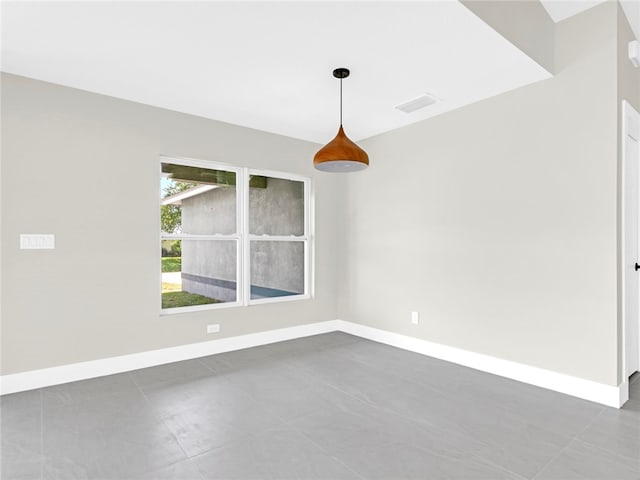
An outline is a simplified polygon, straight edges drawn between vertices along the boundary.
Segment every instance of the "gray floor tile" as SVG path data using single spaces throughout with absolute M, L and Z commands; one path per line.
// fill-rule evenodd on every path
M 47 387 L 42 389 L 43 403 L 45 407 L 52 407 L 80 402 L 97 398 L 103 395 L 135 390 L 136 386 L 133 382 L 128 373 L 111 375 L 80 381 Z
M 250 433 L 227 420 L 224 413 L 218 412 L 215 406 L 207 406 L 202 409 L 190 411 L 182 411 L 162 419 L 177 440 L 179 444 L 189 457 L 195 456 L 211 450 L 248 437 Z
M 10 414 L 15 411 L 26 408 L 40 408 L 42 404 L 42 394 L 41 389 L 36 389 L 23 392 L 8 394 L 0 396 L 0 418 L 3 413 Z
M 289 420 L 321 410 L 334 404 L 338 397 L 347 395 L 335 389 L 320 385 L 302 371 L 287 365 L 281 365 L 277 367 L 248 368 L 228 376 L 228 380 L 234 385 L 246 392 L 253 400 L 278 417 L 284 420 Z
M 149 387 L 158 384 L 197 377 L 208 376 L 212 374 L 210 370 L 198 359 L 189 360 L 136 370 L 130 373 L 131 377 L 136 384 L 141 387 Z
M 622 410 L 608 409 L 592 403 L 343 334 L 336 332 L 183 362 L 0 397 L 1 478 L 122 480 L 135 479 L 317 478 L 542 479 L 640 479 L 640 399 L 635 398 L 640 375 L 631 379 L 631 399 Z
M 162 419 L 177 439 L 180 445 L 190 457 L 237 440 L 257 432 L 280 425 L 283 420 L 265 408 L 264 404 L 257 402 L 245 391 L 224 378 L 202 378 L 187 382 L 177 382 L 159 385 L 143 390 L 152 411 Z
M 229 352 L 204 357 L 200 360 L 216 373 L 230 373 L 258 367 L 278 367 L 290 360 L 308 354 L 321 351 L 335 349 L 361 340 L 353 336 L 339 332 L 334 332 L 327 334 L 311 336 L 289 341 L 279 342 L 257 347 Z
M 600 405 L 556 392 L 520 383 L 502 377 L 488 376 L 476 371 L 472 377 L 460 383 L 458 387 L 448 392 L 473 403 L 479 402 L 492 405 L 500 409 L 507 409 L 519 415 L 529 423 L 561 435 L 572 437 L 576 435 L 602 411 L 604 407 Z
M 165 419 L 172 418 L 178 420 L 182 418 L 189 424 L 192 420 L 197 421 L 198 412 L 202 412 L 203 419 L 208 422 L 220 419 L 242 430 L 254 432 L 258 429 L 270 428 L 279 424 L 283 421 L 270 412 L 264 405 L 257 402 L 247 392 L 224 377 L 211 377 L 160 385 L 143 390 L 151 411 Z
M 296 354 L 302 354 L 326 350 L 330 350 L 351 345 L 357 344 L 363 341 L 363 340 L 355 336 L 341 332 L 333 332 L 325 334 L 309 336 L 289 341 L 275 343 L 268 346 L 273 352 L 279 352 L 284 351 L 287 355 Z
M 275 354 L 268 345 L 212 355 L 204 357 L 200 359 L 209 369 L 218 374 L 228 374 L 248 368 L 254 368 L 259 366 L 276 365 L 280 364 L 284 361 Z
M 490 479 L 507 478 L 512 479 L 521 477 L 492 464 L 473 454 L 480 445 L 471 439 L 445 430 L 427 429 L 392 413 L 387 413 L 357 400 L 353 399 L 337 408 L 298 419 L 288 424 L 298 429 L 305 435 L 365 478 L 485 478 Z
M 241 480 L 258 479 L 262 480 L 275 479 L 281 480 L 290 479 L 355 479 L 362 480 L 359 476 L 298 432 L 291 429 L 281 428 L 266 431 L 258 435 L 252 436 L 243 441 L 209 452 L 194 459 L 205 478 L 237 479 Z
M 346 354 L 350 359 L 363 363 L 375 370 L 379 370 L 392 377 L 399 377 L 424 386 L 443 394 L 472 402 L 481 402 L 512 410 L 524 417 L 530 423 L 569 437 L 573 437 L 602 410 L 603 406 L 597 404 L 493 375 L 410 352 L 370 342 L 363 342 L 349 348 Z
M 348 448 L 342 451 L 337 455 L 346 465 L 362 475 L 365 479 L 428 479 L 432 480 L 445 479 L 476 479 L 497 480 L 502 479 L 521 480 L 521 477 L 486 463 L 479 459 L 462 455 L 458 456 L 454 455 L 445 456 L 437 455 L 430 451 L 423 450 L 414 445 L 398 443 L 386 446 L 378 445 L 365 449 L 357 448 Z
M 0 478 L 4 479 L 19 480 L 32 480 L 41 479 L 42 471 L 42 456 L 39 451 L 35 451 L 22 448 L 16 445 L 3 443 L 0 447 Z
M 210 415 L 204 418 L 222 418 L 235 427 L 248 433 L 257 433 L 263 430 L 275 427 L 283 424 L 282 420 L 268 411 L 265 406 L 255 401 L 248 395 L 243 392 L 237 391 L 232 395 L 222 396 L 212 399 L 208 409 L 204 410 Z
M 139 415 L 150 416 L 148 404 L 143 394 L 136 388 L 125 391 L 106 394 L 92 398 L 85 401 L 59 405 L 53 405 L 43 402 L 43 426 L 48 420 L 55 421 L 62 417 L 69 417 L 70 421 L 78 422 L 83 421 L 90 422 L 94 421 L 98 422 L 103 421 L 123 422 L 131 418 L 135 419 Z
M 291 366 L 301 372 L 316 384 L 323 384 L 330 385 L 348 394 L 374 404 L 381 402 L 379 395 L 386 396 L 387 392 L 393 392 L 409 384 L 407 381 L 396 375 L 378 370 L 358 362 L 349 356 L 348 349 L 328 352 L 324 351 L 310 353 L 289 362 Z
M 241 370 L 226 374 L 225 377 L 231 383 L 235 385 L 241 386 L 252 394 L 268 389 L 277 390 L 281 388 L 301 387 L 318 384 L 303 371 L 294 367 L 288 363 L 280 362 L 278 363 L 270 363 L 247 366 Z
M 155 414 L 162 417 L 170 415 L 179 411 L 192 409 L 204 406 L 217 399 L 230 398 L 243 393 L 225 377 L 213 376 L 209 377 L 202 377 L 182 379 L 140 388 Z
M 333 407 L 329 407 L 310 415 L 291 421 L 287 425 L 298 429 L 315 442 L 328 451 L 337 454 L 342 450 L 374 447 L 379 445 L 386 446 L 399 443 L 415 445 L 422 449 L 429 450 L 438 455 L 455 455 L 462 454 L 470 456 L 478 449 L 479 444 L 471 439 L 451 432 L 433 428 L 427 428 L 417 423 L 392 413 L 382 411 L 357 399 L 347 397 L 336 402 Z
M 2 396 L 0 406 L 0 478 L 15 479 L 40 479 L 42 470 L 42 415 L 41 394 L 39 390 Z
M 566 449 L 535 477 L 536 480 L 638 480 L 640 476 L 640 457 L 633 460 L 623 457 L 617 456 L 598 448 L 584 443 L 575 439 Z
M 483 445 L 475 454 L 486 460 L 529 479 L 538 472 L 570 442 L 569 437 L 531 423 L 524 415 L 483 402 L 469 402 L 465 400 L 462 404 L 458 403 L 458 413 L 453 416 L 445 417 L 442 421 L 432 420 L 437 425 L 468 436 Z
M 430 357 L 366 340 L 361 341 L 341 349 L 347 357 L 353 361 L 364 364 L 392 375 L 411 380 L 429 387 L 449 392 L 462 382 L 469 378 L 476 378 L 477 371 Z
M 166 425 L 149 410 L 142 394 L 137 391 L 108 395 L 83 402 L 45 409 L 43 421 L 42 450 L 44 457 L 44 478 L 62 478 L 123 479 L 132 478 L 144 471 L 161 468 L 187 458 Z
M 365 449 L 379 444 L 386 445 L 400 441 L 397 437 L 388 432 L 383 418 L 384 413 L 365 403 L 353 398 L 346 398 L 342 404 L 290 421 L 287 425 L 298 430 L 326 450 L 334 454 L 345 448 L 361 448 Z
M 24 408 L 11 412 L 3 412 L 0 422 L 0 438 L 3 446 L 8 445 L 12 445 L 21 450 L 36 452 L 40 450 L 42 429 L 42 408 Z
M 627 408 L 622 409 L 606 408 L 600 414 L 578 437 L 583 442 L 596 446 L 613 453 L 631 458 L 640 458 L 640 411 L 634 411 Z
M 144 472 L 137 477 L 137 480 L 204 480 L 194 461 L 187 459 L 168 466 L 161 469 Z
M 629 399 L 625 404 L 622 409 L 626 412 L 628 413 L 632 413 L 637 416 L 636 417 L 640 418 L 640 399 Z
M 473 442 L 473 453 L 489 462 L 526 477 L 534 475 L 566 446 L 572 438 L 571 432 L 585 427 L 592 415 L 585 415 L 583 425 L 577 422 L 559 433 L 560 427 L 547 428 L 546 422 L 535 422 L 528 418 L 531 414 L 502 407 L 490 399 L 464 395 L 456 391 L 446 394 L 385 372 L 376 372 L 375 368 L 368 365 L 359 368 L 338 357 L 330 359 L 319 359 L 309 367 L 317 377 L 341 390 L 385 411 L 397 414 L 427 428 L 450 432 Z M 331 372 L 340 364 L 344 365 L 341 371 Z

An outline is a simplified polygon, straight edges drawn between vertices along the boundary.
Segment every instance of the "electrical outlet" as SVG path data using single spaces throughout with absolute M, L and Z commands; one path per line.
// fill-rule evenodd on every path
M 417 325 L 420 323 L 419 312 L 414 311 L 414 312 L 411 313 L 411 323 L 415 325 Z
M 216 333 L 220 332 L 220 325 L 218 324 L 209 324 L 211 325 L 207 325 L 207 333 Z

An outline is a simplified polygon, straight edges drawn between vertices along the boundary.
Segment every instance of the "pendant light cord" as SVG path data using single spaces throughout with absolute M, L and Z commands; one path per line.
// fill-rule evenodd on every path
M 342 127 L 342 88 L 342 78 L 340 78 L 340 127 Z

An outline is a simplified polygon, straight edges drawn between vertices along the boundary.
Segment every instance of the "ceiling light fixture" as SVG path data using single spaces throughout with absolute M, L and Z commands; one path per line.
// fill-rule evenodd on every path
M 342 124 L 342 79 L 349 77 L 350 71 L 346 68 L 338 68 L 333 71 L 333 77 L 340 79 L 340 125 L 339 130 L 335 138 L 317 152 L 314 158 L 314 165 L 316 169 L 328 172 L 350 172 L 362 170 L 369 165 L 369 160 L 366 152 L 348 138 L 344 132 Z

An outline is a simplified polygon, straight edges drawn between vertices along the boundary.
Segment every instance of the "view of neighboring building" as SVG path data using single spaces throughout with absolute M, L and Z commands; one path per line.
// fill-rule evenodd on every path
M 235 302 L 238 298 L 238 248 L 242 248 L 237 237 L 240 228 L 238 218 L 238 194 L 235 172 L 163 163 L 161 214 L 172 215 L 172 221 L 163 223 L 163 265 L 173 264 L 173 268 L 163 268 L 163 308 L 222 302 Z M 255 299 L 304 294 L 305 243 L 295 239 L 304 235 L 304 183 L 300 181 L 253 175 L 249 182 L 249 219 L 248 226 L 250 237 L 250 298 Z

